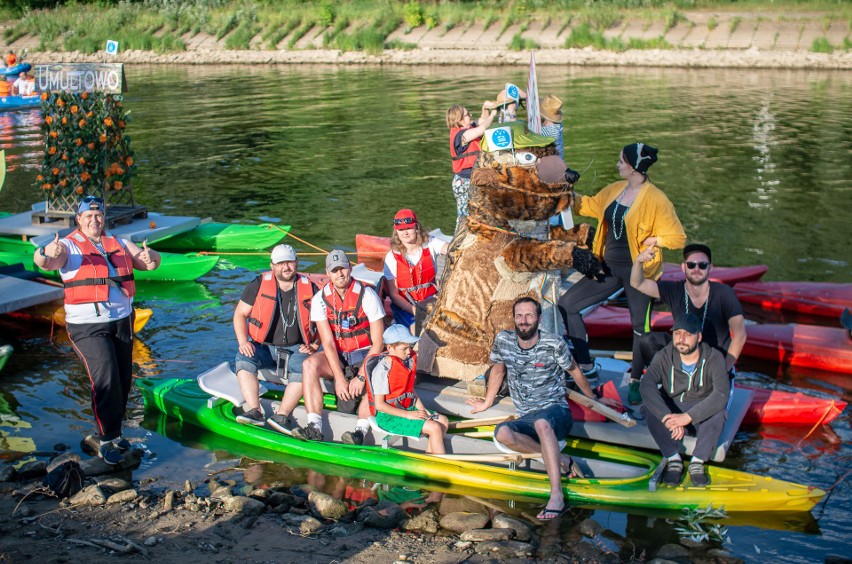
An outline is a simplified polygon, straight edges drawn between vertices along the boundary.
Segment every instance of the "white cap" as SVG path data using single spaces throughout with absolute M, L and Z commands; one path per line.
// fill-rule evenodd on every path
M 383 340 L 385 344 L 394 344 L 401 343 L 414 344 L 418 342 L 419 338 L 411 334 L 408 327 L 400 324 L 394 324 L 386 329 L 383 334 Z
M 286 261 L 296 261 L 297 259 L 296 253 L 292 246 L 285 244 L 279 244 L 272 250 L 271 257 L 271 263 L 275 264 Z

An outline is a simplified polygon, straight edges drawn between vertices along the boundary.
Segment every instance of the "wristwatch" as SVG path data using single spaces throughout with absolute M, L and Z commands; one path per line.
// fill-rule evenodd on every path
M 45 246 L 41 246 L 38 250 L 39 250 L 39 254 L 43 257 L 47 258 L 47 256 L 45 252 Z
M 362 382 L 366 382 L 366 380 L 364 376 L 359 374 L 355 377 Z

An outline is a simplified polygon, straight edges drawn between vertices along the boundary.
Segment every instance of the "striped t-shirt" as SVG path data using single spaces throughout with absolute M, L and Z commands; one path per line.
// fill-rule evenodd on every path
M 506 364 L 509 392 L 519 416 L 555 405 L 567 405 L 566 395 L 567 391 L 565 372 L 573 368 L 573 360 L 566 341 L 543 330 L 539 330 L 539 340 L 531 349 L 523 349 L 519 346 L 516 331 L 505 330 L 497 334 L 490 355 L 490 362 Z

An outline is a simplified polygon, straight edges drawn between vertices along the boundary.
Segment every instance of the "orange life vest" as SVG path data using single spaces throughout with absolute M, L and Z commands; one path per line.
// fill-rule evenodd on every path
M 469 143 L 465 152 L 461 154 L 456 154 L 455 146 L 454 142 L 458 133 L 469 128 L 456 127 L 451 129 L 449 141 L 453 172 L 458 173 L 462 171 L 473 167 L 480 153 L 480 139 L 473 140 Z
M 11 93 L 11 84 L 2 77 L 0 77 L 0 96 L 9 96 Z
M 389 390 L 384 399 L 385 403 L 401 409 L 408 409 L 414 404 L 416 397 L 414 390 L 416 371 L 416 353 L 412 350 L 411 357 L 411 369 L 399 358 L 388 354 L 387 352 L 370 357 L 364 362 L 367 375 L 367 397 L 371 415 L 375 416 L 377 411 L 375 405 L 375 400 L 372 387 L 372 372 L 381 360 L 385 358 L 391 358 L 391 367 L 388 375 L 389 385 Z
M 262 273 L 261 283 L 251 311 L 247 319 L 249 337 L 257 343 L 265 343 L 267 338 L 272 338 L 269 334 L 271 328 L 274 324 L 273 319 L 278 301 L 278 285 L 272 271 Z M 304 345 L 315 341 L 318 337 L 315 329 L 310 322 L 310 302 L 317 288 L 306 276 L 297 273 L 295 285 L 299 327 Z
M 400 295 L 413 303 L 423 300 L 437 293 L 437 288 L 435 284 L 436 272 L 435 266 L 429 249 L 424 247 L 421 251 L 421 257 L 413 267 L 401 253 L 391 251 L 397 262 L 396 283 Z
M 117 239 L 104 233 L 101 238 L 102 246 L 107 254 L 106 258 L 89 239 L 78 228 L 66 238 L 78 247 L 82 254 L 82 264 L 73 276 L 63 277 L 65 289 L 65 303 L 72 304 L 94 303 L 108 301 L 110 287 L 120 288 L 129 297 L 135 296 L 135 286 L 131 256 Z M 107 257 L 116 270 L 118 275 L 111 277 L 107 265 Z
M 9 53 L 6 57 L 6 65 L 7 67 L 11 67 L 15 65 L 17 61 L 17 56 L 13 53 Z
M 347 353 L 371 346 L 370 323 L 362 307 L 364 288 L 362 284 L 352 279 L 342 302 L 331 283 L 326 284 L 322 291 L 322 298 L 325 302 L 327 318 L 333 332 L 336 346 L 339 352 Z

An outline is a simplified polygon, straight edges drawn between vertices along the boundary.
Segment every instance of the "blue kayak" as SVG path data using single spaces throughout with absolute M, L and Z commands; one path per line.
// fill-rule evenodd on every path
M 0 67 L 0 75 L 5 76 L 16 76 L 23 72 L 28 72 L 33 66 L 29 63 L 20 63 L 9 67 Z
M 6 111 L 38 108 L 40 103 L 40 96 L 36 94 L 31 96 L 8 96 L 0 97 L 0 112 Z

